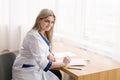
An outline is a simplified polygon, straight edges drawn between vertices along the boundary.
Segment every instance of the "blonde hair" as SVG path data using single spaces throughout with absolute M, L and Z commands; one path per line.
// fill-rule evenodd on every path
M 32 29 L 37 30 L 41 29 L 40 28 L 39 21 L 41 19 L 47 18 L 49 16 L 53 16 L 55 21 L 56 18 L 52 10 L 48 9 L 42 9 L 38 16 L 37 15 L 36 21 L 33 27 L 32 28 Z M 51 44 L 52 44 L 53 30 L 54 27 L 53 26 L 50 30 L 45 32 L 45 35 L 47 39 L 48 39 Z

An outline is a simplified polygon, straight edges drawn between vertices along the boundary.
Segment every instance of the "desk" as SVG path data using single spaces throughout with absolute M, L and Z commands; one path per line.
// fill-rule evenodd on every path
M 106 57 L 93 53 L 86 51 L 82 49 L 76 48 L 72 46 L 64 44 L 58 43 L 54 43 L 53 52 L 61 52 L 70 51 L 77 54 L 77 57 L 91 60 L 86 64 L 88 65 L 84 66 L 79 67 L 83 70 L 78 70 L 68 69 L 65 67 L 61 68 L 61 70 L 74 78 L 76 79 L 74 80 L 120 80 L 120 63 L 118 63 L 118 62 Z

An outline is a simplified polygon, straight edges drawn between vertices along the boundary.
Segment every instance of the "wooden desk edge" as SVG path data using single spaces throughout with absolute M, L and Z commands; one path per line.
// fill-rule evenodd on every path
M 90 78 L 97 78 L 99 80 L 113 80 L 111 79 L 116 80 L 120 80 L 120 68 L 113 69 L 109 70 L 107 70 L 100 72 L 92 73 L 84 75 L 78 76 L 77 75 L 72 73 L 73 72 L 69 72 L 66 68 L 61 68 L 62 71 L 66 73 L 75 78 L 75 80 L 93 80 Z

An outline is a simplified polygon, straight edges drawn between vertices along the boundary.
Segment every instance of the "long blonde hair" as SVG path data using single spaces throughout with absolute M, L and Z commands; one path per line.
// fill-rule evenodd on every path
M 49 16 L 53 16 L 55 21 L 56 18 L 52 10 L 48 9 L 42 9 L 38 16 L 37 15 L 36 21 L 33 27 L 32 28 L 32 29 L 37 30 L 38 30 L 42 27 L 39 25 L 39 20 L 42 19 L 47 18 Z M 45 35 L 47 39 L 48 39 L 51 44 L 52 44 L 53 31 L 54 25 L 53 26 L 50 30 L 45 32 Z

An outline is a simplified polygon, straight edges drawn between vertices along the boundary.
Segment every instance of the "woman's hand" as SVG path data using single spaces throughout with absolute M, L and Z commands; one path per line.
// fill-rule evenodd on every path
M 50 61 L 55 62 L 56 60 L 53 54 L 51 52 L 47 57 Z
M 67 56 L 63 58 L 63 62 L 65 65 L 65 66 L 69 64 L 71 60 L 69 56 Z

